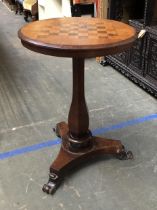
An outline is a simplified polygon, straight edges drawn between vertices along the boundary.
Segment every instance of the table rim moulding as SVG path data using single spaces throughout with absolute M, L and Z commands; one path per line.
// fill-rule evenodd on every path
M 44 54 L 53 56 L 62 57 L 87 57 L 85 58 L 100 56 L 115 54 L 127 49 L 131 47 L 136 39 L 137 39 L 137 35 L 136 30 L 132 27 L 128 25 L 128 29 L 132 32 L 132 36 L 127 39 L 121 40 L 122 41 L 117 40 L 117 42 L 110 44 L 112 43 L 106 44 L 108 43 L 102 44 L 81 45 L 63 44 L 52 44 L 44 42 L 39 40 L 39 41 L 30 38 L 24 35 L 23 30 L 23 28 L 29 27 L 30 24 L 34 24 L 34 27 L 39 21 L 35 21 L 34 23 L 30 23 L 24 26 L 18 31 L 18 35 L 21 40 L 22 45 L 32 51 L 33 51 Z M 85 20 L 88 18 L 73 17 L 71 18 L 55 18 L 44 20 L 40 20 L 41 23 L 42 22 L 51 21 L 59 19 L 66 19 Z M 113 20 L 101 19 L 101 21 L 108 22 L 112 23 L 111 22 L 126 26 L 126 24 Z M 100 20 L 99 18 L 90 18 L 95 21 L 99 19 Z

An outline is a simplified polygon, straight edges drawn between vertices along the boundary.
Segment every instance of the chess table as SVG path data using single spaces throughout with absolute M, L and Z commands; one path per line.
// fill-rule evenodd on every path
M 43 186 L 43 191 L 49 194 L 53 194 L 62 181 L 64 177 L 70 169 L 93 157 L 107 154 L 116 156 L 120 159 L 126 159 L 133 158 L 131 151 L 127 152 L 121 142 L 122 141 L 93 136 L 89 128 L 89 120 L 88 109 L 86 103 L 84 91 L 84 64 L 85 58 L 115 54 L 127 49 L 131 47 L 136 39 L 136 31 L 130 26 L 120 22 L 109 20 L 94 18 L 72 17 L 74 18 L 57 18 L 33 22 L 24 26 L 19 30 L 18 35 L 24 47 L 36 52 L 52 56 L 67 57 L 72 57 L 73 77 L 73 87 L 72 100 L 68 117 L 68 123 L 64 122 L 61 122 L 57 124 L 55 129 L 56 135 L 62 139 L 60 151 L 50 167 L 49 182 Z

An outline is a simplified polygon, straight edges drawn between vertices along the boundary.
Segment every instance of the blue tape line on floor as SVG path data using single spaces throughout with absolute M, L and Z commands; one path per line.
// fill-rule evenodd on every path
M 120 129 L 130 126 L 142 123 L 148 121 L 155 119 L 157 119 L 157 114 L 153 114 L 151 115 L 146 116 L 138 118 L 137 118 L 123 122 L 122 122 L 118 124 L 113 125 L 108 127 L 100 128 L 96 128 L 98 129 L 93 130 L 92 134 L 95 135 L 99 135 L 109 131 L 114 130 Z
M 61 143 L 61 141 L 58 137 L 57 139 L 51 140 L 37 144 L 35 144 L 33 145 L 20 148 L 10 151 L 2 153 L 0 153 L 0 160 L 6 159 L 12 157 L 20 155 L 34 151 L 40 150 L 47 147 L 51 147 L 53 146 Z
M 47 147 L 51 147 L 61 143 L 61 140 L 58 138 L 55 139 L 44 142 L 43 142 L 29 146 L 24 147 L 9 151 L 8 152 L 0 153 L 0 160 L 6 159 L 9 158 L 20 155 L 31 152 L 35 151 L 40 150 Z M 123 122 L 110 126 L 102 128 L 98 128 L 92 131 L 93 136 L 94 135 L 97 135 L 104 134 L 104 133 L 112 130 L 116 130 L 121 129 L 126 127 L 131 126 L 138 124 L 155 119 L 157 119 L 157 114 L 154 114 L 150 115 L 134 119 Z

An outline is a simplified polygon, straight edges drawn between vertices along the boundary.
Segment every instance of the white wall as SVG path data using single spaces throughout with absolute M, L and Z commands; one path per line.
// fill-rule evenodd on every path
M 70 1 L 71 0 L 38 0 L 38 6 L 39 16 L 39 20 L 51 18 L 60 17 L 69 17 L 71 16 Z

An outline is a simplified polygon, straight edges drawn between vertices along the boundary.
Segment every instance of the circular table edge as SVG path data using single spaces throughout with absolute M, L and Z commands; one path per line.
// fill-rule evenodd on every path
M 132 37 L 119 42 L 107 45 L 108 44 L 103 45 L 103 44 L 98 45 L 86 46 L 86 45 L 79 47 L 76 48 L 72 46 L 66 45 L 61 45 L 63 46 L 57 45 L 52 45 L 40 42 L 26 37 L 21 33 L 21 28 L 18 32 L 18 36 L 21 40 L 22 45 L 32 51 L 47 55 L 55 56 L 60 57 L 90 57 L 103 56 L 115 54 L 126 50 L 132 46 L 136 40 L 137 38 L 137 34 L 135 28 L 131 27 L 134 31 L 134 36 L 132 36 Z

